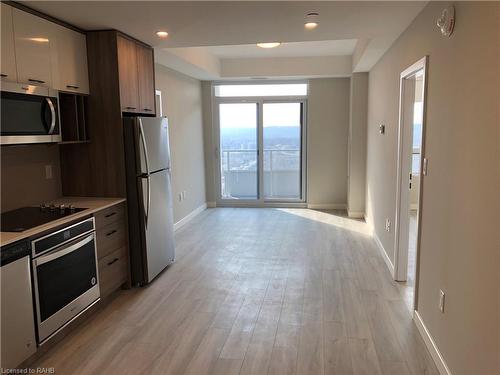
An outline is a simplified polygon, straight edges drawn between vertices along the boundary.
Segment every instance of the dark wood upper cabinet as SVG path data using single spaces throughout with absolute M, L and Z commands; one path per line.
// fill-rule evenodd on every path
M 153 49 L 136 43 L 137 51 L 138 84 L 139 90 L 139 111 L 148 114 L 155 114 L 155 97 L 154 74 L 154 62 Z
M 134 113 L 141 112 L 139 108 L 140 106 L 139 94 L 138 63 L 136 42 L 123 36 L 119 35 L 117 37 L 118 62 L 119 74 L 120 96 L 121 104 L 123 112 L 130 112 Z
M 66 146 L 61 148 L 61 168 L 63 195 L 71 196 L 126 197 L 126 180 L 123 137 L 123 115 L 155 116 L 153 48 L 115 30 L 87 31 L 87 48 L 90 94 L 86 99 L 85 134 L 81 136 L 75 132 L 71 136 L 76 139 L 90 137 L 91 142 L 82 142 L 75 146 Z

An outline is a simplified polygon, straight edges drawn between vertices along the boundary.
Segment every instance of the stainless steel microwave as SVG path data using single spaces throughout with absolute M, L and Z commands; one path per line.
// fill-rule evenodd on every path
M 0 109 L 1 115 L 0 134 L 0 141 L 1 145 L 16 144 L 41 143 L 52 143 L 61 141 L 58 101 L 58 91 L 49 88 L 24 84 L 5 82 L 1 82 L 1 102 Z

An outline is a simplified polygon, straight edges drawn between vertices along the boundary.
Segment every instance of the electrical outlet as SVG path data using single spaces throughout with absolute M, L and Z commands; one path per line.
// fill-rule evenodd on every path
M 52 165 L 48 164 L 50 165 L 45 165 L 45 178 L 47 179 L 51 179 L 53 178 Z
M 187 199 L 186 198 L 186 191 L 184 191 L 182 192 L 183 200 Z
M 391 222 L 389 218 L 386 218 L 385 225 L 385 230 L 388 232 L 390 232 L 391 226 Z
M 438 307 L 442 314 L 443 312 L 444 314 L 445 302 L 445 293 L 444 291 L 440 289 L 439 294 L 439 302 Z

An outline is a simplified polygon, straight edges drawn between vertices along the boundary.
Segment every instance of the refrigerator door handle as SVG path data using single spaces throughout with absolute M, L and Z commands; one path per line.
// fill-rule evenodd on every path
M 148 227 L 149 219 L 149 213 L 151 209 L 151 176 L 148 175 L 148 176 L 141 177 L 146 180 L 146 182 L 148 185 L 147 189 L 146 202 L 144 202 L 144 227 L 147 231 Z
M 149 177 L 150 170 L 149 172 L 148 153 L 147 146 L 144 135 L 143 126 L 141 118 L 138 118 L 139 126 L 139 133 L 144 152 L 145 164 L 146 169 L 146 173 Z M 149 183 L 148 181 L 148 185 L 149 187 Z
M 147 190 L 148 188 L 147 195 L 147 210 L 145 216 L 145 227 L 147 230 L 149 216 L 151 203 L 151 184 L 150 177 L 148 174 L 147 179 Z

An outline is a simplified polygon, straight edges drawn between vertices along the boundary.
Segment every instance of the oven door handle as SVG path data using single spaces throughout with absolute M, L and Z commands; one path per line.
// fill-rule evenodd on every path
M 85 245 L 90 242 L 94 240 L 96 234 L 92 233 L 84 238 L 77 241 L 69 244 L 61 248 L 57 248 L 45 255 L 39 257 L 34 260 L 35 265 L 38 266 L 43 264 L 54 260 L 70 253 Z

